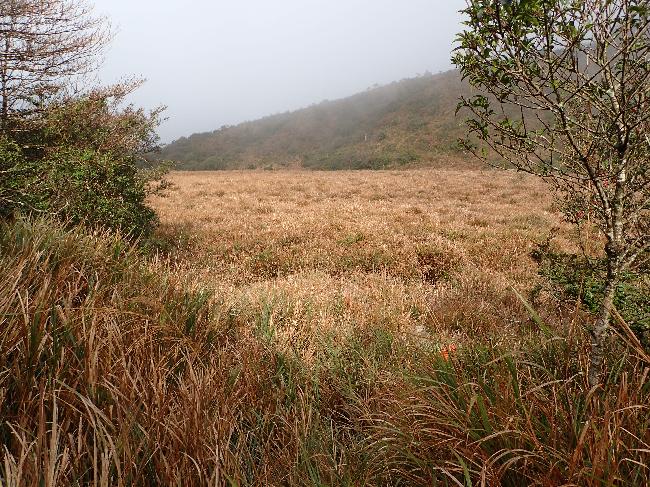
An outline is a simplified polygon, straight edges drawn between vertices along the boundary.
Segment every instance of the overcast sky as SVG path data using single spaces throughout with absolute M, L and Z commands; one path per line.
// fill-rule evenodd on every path
M 196 132 L 211 131 L 225 124 L 232 124 L 298 108 L 327 99 L 334 99 L 360 92 L 376 83 L 383 84 L 428 71 L 435 72 L 452 68 L 449 60 L 452 42 L 460 27 L 459 10 L 465 5 L 463 0 L 101 0 L 89 0 L 96 5 L 96 11 L 109 17 L 116 33 L 100 73 L 103 82 L 110 83 L 129 75 L 141 76 L 149 80 L 133 98 L 133 102 L 145 107 L 167 104 L 169 120 L 159 129 L 164 142 Z

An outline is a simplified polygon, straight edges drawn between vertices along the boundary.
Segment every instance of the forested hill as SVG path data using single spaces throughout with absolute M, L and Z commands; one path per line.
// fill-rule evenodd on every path
M 274 115 L 235 126 L 224 127 L 211 133 L 203 133 L 181 138 L 163 148 L 162 157 L 176 161 L 178 169 L 206 170 L 240 168 L 302 167 L 316 169 L 382 168 L 433 165 L 442 160 L 451 161 L 458 159 L 457 139 L 463 134 L 462 121 L 454 115 L 459 95 L 467 89 L 456 70 L 434 75 L 425 75 L 374 88 L 350 97 L 335 101 L 327 101 L 297 111 Z

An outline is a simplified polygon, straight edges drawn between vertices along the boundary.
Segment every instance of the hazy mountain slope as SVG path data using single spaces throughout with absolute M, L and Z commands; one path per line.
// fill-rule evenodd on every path
M 408 164 L 427 165 L 440 156 L 457 153 L 456 141 L 463 132 L 461 121 L 453 116 L 459 95 L 467 90 L 456 70 L 437 75 L 426 75 L 393 83 L 336 101 L 328 101 L 300 110 L 276 115 L 230 127 L 182 138 L 165 147 L 162 154 L 163 158 L 174 160 L 180 169 L 217 169 L 292 166 L 320 169 L 370 168 L 395 167 Z

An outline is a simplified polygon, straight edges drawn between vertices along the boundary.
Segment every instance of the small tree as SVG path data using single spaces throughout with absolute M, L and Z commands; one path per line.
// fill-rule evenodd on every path
M 464 78 L 481 93 L 461 100 L 459 108 L 468 108 L 474 116 L 467 122 L 475 143 L 466 146 L 485 160 L 496 154 L 506 165 L 541 177 L 553 184 L 561 196 L 568 218 L 575 223 L 587 217 L 597 225 L 604 236 L 607 273 L 601 309 L 591 332 L 591 353 L 589 383 L 593 386 L 600 382 L 605 351 L 605 344 L 616 291 L 622 272 L 648 260 L 650 241 L 650 8 L 648 0 L 468 0 L 464 11 L 466 28 L 459 36 L 453 59 Z
M 98 67 L 99 57 L 110 37 L 107 19 L 95 16 L 84 0 L 0 0 L 0 217 L 7 217 L 17 212 L 39 212 L 58 217 L 68 223 L 113 228 L 137 237 L 147 234 L 156 222 L 155 212 L 146 205 L 146 196 L 159 187 L 162 171 L 141 171 L 146 162 L 145 156 L 157 148 L 156 129 L 160 121 L 161 108 L 148 112 L 125 104 L 126 97 L 140 85 L 139 81 L 122 83 L 111 87 L 89 89 L 86 85 L 88 74 Z

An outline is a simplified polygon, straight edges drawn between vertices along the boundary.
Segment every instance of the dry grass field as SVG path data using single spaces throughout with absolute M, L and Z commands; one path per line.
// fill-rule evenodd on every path
M 66 228 L 47 220 L 21 219 L 5 224 L 0 232 L 0 427 L 0 484 L 11 486 L 107 485 L 322 486 L 590 486 L 647 485 L 650 480 L 650 369 L 646 358 L 620 340 L 613 340 L 607 358 L 606 387 L 591 391 L 586 382 L 589 313 L 573 300 L 563 302 L 532 256 L 541 242 L 558 252 L 597 251 L 596 239 L 581 242 L 552 206 L 552 197 L 541 182 L 513 172 L 418 170 L 394 172 L 246 172 L 174 173 L 168 196 L 151 200 L 162 220 L 156 239 L 138 247 L 111 233 Z
M 172 175 L 173 188 L 166 197 L 153 202 L 161 217 L 164 232 L 176 237 L 181 252 L 175 254 L 182 267 L 190 267 L 192 275 L 230 300 L 246 301 L 245 307 L 261 308 L 273 302 L 272 310 L 291 314 L 289 334 L 316 329 L 341 332 L 354 327 L 371 327 L 381 323 L 398 332 L 418 334 L 444 344 L 477 335 L 493 337 L 499 341 L 518 336 L 529 318 L 512 287 L 527 295 L 539 283 L 536 264 L 530 256 L 536 244 L 553 237 L 553 244 L 568 251 L 576 246 L 570 228 L 552 208 L 552 198 L 544 184 L 521 173 L 498 171 L 466 171 L 420 170 L 395 172 L 179 172 Z

